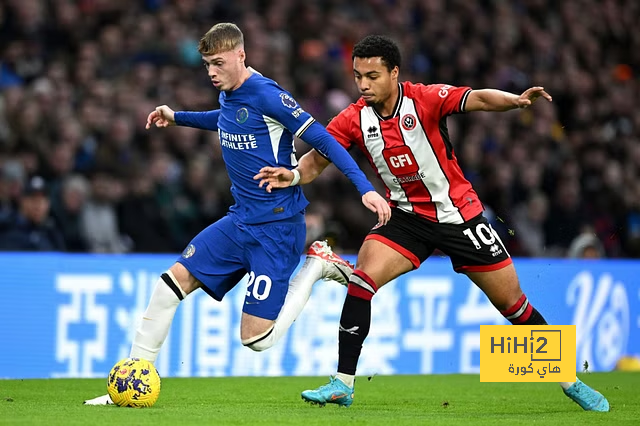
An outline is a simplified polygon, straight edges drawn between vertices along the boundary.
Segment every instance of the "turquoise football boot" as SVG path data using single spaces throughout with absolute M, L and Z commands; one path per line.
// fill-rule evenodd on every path
M 306 390 L 301 393 L 301 396 L 303 400 L 312 404 L 317 404 L 321 406 L 325 406 L 328 403 L 338 404 L 339 406 L 348 407 L 353 403 L 354 393 L 354 388 L 350 387 L 335 377 L 331 377 L 329 383 L 314 390 Z
M 603 395 L 582 382 L 579 378 L 575 383 L 566 390 L 564 390 L 565 395 L 566 395 L 579 405 L 585 410 L 587 411 L 608 412 L 610 408 L 608 400 Z

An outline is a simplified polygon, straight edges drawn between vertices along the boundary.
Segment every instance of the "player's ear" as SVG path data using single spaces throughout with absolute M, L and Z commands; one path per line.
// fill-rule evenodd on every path
M 240 62 L 243 63 L 245 62 L 246 58 L 246 53 L 244 49 L 242 48 L 241 47 L 238 51 L 238 57 Z
M 399 67 L 396 65 L 391 71 L 391 78 L 393 79 L 397 79 L 399 74 Z

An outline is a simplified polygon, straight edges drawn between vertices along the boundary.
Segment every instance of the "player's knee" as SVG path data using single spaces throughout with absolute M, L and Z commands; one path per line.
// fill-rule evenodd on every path
M 172 265 L 168 271 L 169 275 L 178 287 L 183 292 L 187 295 L 195 290 L 200 287 L 201 283 L 187 270 L 185 266 L 177 262 L 173 265 Z
M 242 344 L 247 347 L 254 351 L 259 352 L 263 351 L 270 348 L 274 345 L 276 341 L 274 333 L 274 326 L 271 326 L 269 329 L 262 333 L 252 337 L 246 339 L 242 339 Z

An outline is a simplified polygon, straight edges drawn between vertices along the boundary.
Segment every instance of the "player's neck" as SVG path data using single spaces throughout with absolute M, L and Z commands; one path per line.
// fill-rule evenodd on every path
M 252 73 L 247 67 L 243 67 L 243 69 L 240 74 L 237 84 L 233 86 L 233 88 L 229 91 L 233 91 L 236 90 L 241 87 L 243 83 L 249 79 L 251 77 Z
M 396 82 L 393 88 L 390 95 L 384 102 L 374 105 L 374 108 L 379 115 L 384 118 L 391 117 L 394 113 L 398 102 L 399 92 L 398 86 Z

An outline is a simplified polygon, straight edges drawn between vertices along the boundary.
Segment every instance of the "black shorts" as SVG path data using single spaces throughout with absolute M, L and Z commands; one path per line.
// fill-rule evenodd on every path
M 416 269 L 437 249 L 450 257 L 454 270 L 458 272 L 478 272 L 498 270 L 512 263 L 511 257 L 497 234 L 482 214 L 477 216 L 462 224 L 456 224 L 436 223 L 416 215 L 397 208 L 392 208 L 392 216 L 387 225 L 372 229 L 365 239 L 375 239 L 394 249 L 411 261 Z

